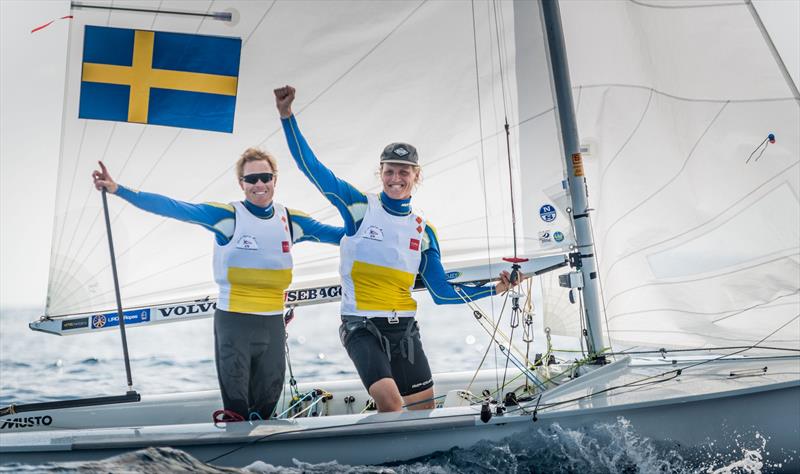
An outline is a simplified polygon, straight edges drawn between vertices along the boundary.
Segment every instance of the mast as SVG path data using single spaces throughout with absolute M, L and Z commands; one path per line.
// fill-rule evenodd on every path
M 580 151 L 580 144 L 574 110 L 571 85 L 558 1 L 554 0 L 540 0 L 541 10 L 547 43 L 547 53 L 551 68 L 552 80 L 556 101 L 556 113 L 558 117 L 568 178 L 568 188 L 573 205 L 572 216 L 577 246 L 577 268 L 582 277 L 582 282 L 570 285 L 582 289 L 582 295 L 589 353 L 590 358 L 602 361 L 603 337 L 601 322 L 601 313 L 597 267 L 591 230 L 586 184 Z

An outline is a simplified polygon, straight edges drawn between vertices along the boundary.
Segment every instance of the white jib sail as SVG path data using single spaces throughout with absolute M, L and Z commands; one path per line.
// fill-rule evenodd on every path
M 591 153 L 584 158 L 594 216 L 594 228 L 610 340 L 623 350 L 626 343 L 653 346 L 729 346 L 754 343 L 771 335 L 762 345 L 800 347 L 800 198 L 800 98 L 780 68 L 747 2 L 649 1 L 618 2 L 571 1 L 561 3 L 579 130 Z M 776 142 L 765 140 L 771 132 Z

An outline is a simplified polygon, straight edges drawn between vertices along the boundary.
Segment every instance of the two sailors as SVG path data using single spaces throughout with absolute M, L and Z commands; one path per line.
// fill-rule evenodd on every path
M 289 148 L 297 166 L 341 214 L 345 228 L 324 225 L 304 213 L 283 206 L 273 200 L 278 174 L 276 158 L 258 149 L 247 149 L 236 163 L 237 179 L 246 199 L 229 203 L 187 203 L 157 194 L 132 190 L 116 183 L 102 162 L 92 175 L 96 189 L 103 188 L 143 210 L 205 227 L 215 235 L 213 270 L 219 293 L 214 319 L 215 359 L 224 408 L 222 421 L 270 418 L 283 388 L 286 363 L 283 294 L 292 282 L 292 244 L 307 240 L 340 245 L 340 272 L 342 287 L 340 338 L 365 387 L 381 412 L 434 408 L 433 380 L 416 321 L 416 301 L 410 296 L 418 275 L 437 304 L 457 304 L 502 293 L 512 287 L 509 272 L 501 272 L 494 287 L 474 287 L 448 283 L 434 226 L 413 210 L 410 196 L 422 177 L 416 148 L 406 143 L 391 143 L 380 156 L 379 174 L 383 189 L 379 194 L 364 193 L 336 175 L 317 159 L 301 133 L 291 109 L 296 90 L 288 86 L 275 90 L 276 102 Z

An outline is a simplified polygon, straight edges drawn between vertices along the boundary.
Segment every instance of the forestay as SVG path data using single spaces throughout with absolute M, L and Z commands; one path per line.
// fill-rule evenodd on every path
M 482 264 L 512 254 L 508 153 L 517 199 L 527 203 L 519 213 L 519 242 L 527 255 L 567 248 L 572 242 L 562 184 L 563 173 L 537 8 L 527 2 L 364 1 L 274 2 L 236 1 L 118 1 L 83 3 L 110 6 L 114 9 L 73 8 L 69 37 L 62 140 L 46 315 L 107 312 L 115 305 L 99 195 L 91 186 L 89 175 L 98 160 L 104 161 L 120 184 L 192 202 L 241 200 L 232 163 L 246 147 L 259 146 L 276 153 L 280 161 L 276 200 L 335 225 L 341 219 L 291 163 L 274 105 L 273 88 L 289 83 L 299 89 L 295 110 L 301 127 L 322 161 L 363 191 L 377 191 L 377 158 L 385 143 L 404 140 L 419 148 L 425 182 L 415 195 L 415 205 L 437 228 L 446 265 Z M 242 41 L 233 131 L 226 133 L 148 124 L 78 119 L 85 27 L 89 25 L 236 38 Z M 212 234 L 202 228 L 148 214 L 112 197 L 109 201 L 124 307 L 133 307 L 184 301 L 216 294 L 211 272 Z M 294 288 L 336 283 L 338 250 L 330 246 L 307 244 L 295 246 Z M 201 13 L 230 12 L 231 22 L 195 15 L 123 11 L 128 8 Z M 508 151 L 504 131 L 505 116 L 512 132 Z M 518 51 L 518 39 L 536 40 Z M 487 278 L 500 270 L 488 265 Z

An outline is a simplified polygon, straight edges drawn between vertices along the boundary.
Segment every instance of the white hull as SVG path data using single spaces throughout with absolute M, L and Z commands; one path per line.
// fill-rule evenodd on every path
M 212 412 L 222 408 L 222 402 L 219 390 L 209 390 L 171 394 L 141 395 L 141 401 L 133 403 L 122 403 L 27 412 L 0 417 L 0 433 L 65 430 L 135 426 L 178 425 L 212 422 Z M 359 379 L 347 380 L 299 383 L 297 388 L 301 394 L 314 389 L 321 389 L 333 394 L 333 398 L 317 405 L 321 416 L 356 414 L 363 412 L 370 397 Z M 458 372 L 433 375 L 437 394 L 445 394 L 452 390 L 464 389 L 475 372 Z M 471 389 L 472 393 L 478 394 L 487 389 L 493 391 L 496 387 L 496 376 L 502 378 L 502 374 L 494 371 L 480 371 Z M 280 413 L 291 405 L 291 394 L 287 385 L 275 410 Z M 349 397 L 353 398 L 350 403 L 344 401 Z M 517 374 L 509 371 L 510 378 Z
M 531 415 L 535 402 L 524 403 L 525 413 L 512 407 L 506 415 L 492 417 L 486 424 L 480 420 L 480 405 L 391 414 L 371 413 L 232 424 L 221 429 L 208 422 L 183 424 L 146 426 L 140 423 L 128 427 L 0 433 L 0 461 L 31 463 L 95 460 L 151 446 L 170 446 L 184 450 L 200 460 L 227 466 L 245 466 L 259 460 L 274 465 L 291 465 L 293 459 L 315 463 L 335 460 L 344 465 L 376 464 L 413 459 L 456 447 L 466 448 L 485 440 L 498 441 L 510 435 L 533 433 L 554 423 L 569 429 L 590 428 L 599 423 L 615 424 L 622 416 L 638 434 L 685 455 L 713 453 L 713 448 L 726 455 L 734 451 L 736 435 L 749 439 L 757 434 L 767 440 L 762 454 L 767 462 L 793 472 L 799 468 L 798 451 L 800 440 L 800 358 L 752 358 L 715 361 L 685 370 L 680 376 L 657 376 L 673 368 L 688 367 L 692 362 L 683 360 L 672 366 L 669 361 L 622 359 L 543 394 L 535 423 Z M 654 374 L 651 384 L 636 382 Z M 635 382 L 636 387 L 612 388 Z

